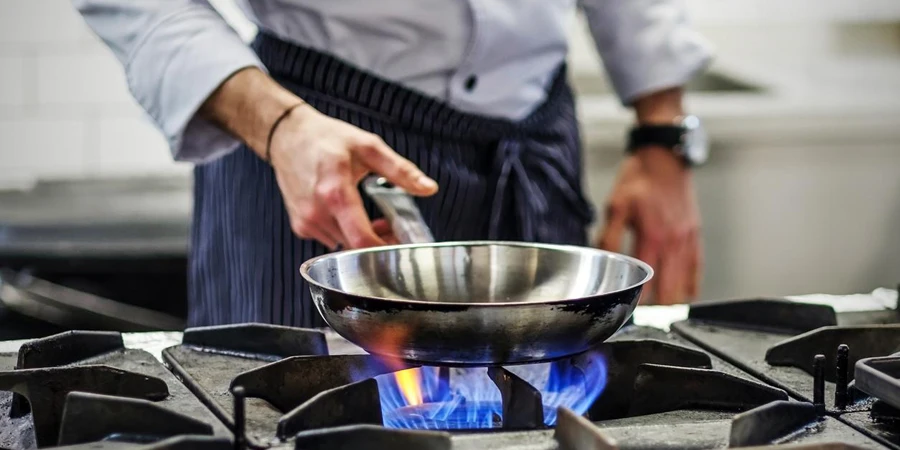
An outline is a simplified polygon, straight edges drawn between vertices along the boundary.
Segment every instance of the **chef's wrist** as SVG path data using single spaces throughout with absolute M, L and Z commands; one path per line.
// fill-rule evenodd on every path
M 666 184 L 681 184 L 688 181 L 691 177 L 692 172 L 682 159 L 669 149 L 663 147 L 650 145 L 643 148 L 639 151 L 633 153 L 630 157 L 638 160 L 644 174 L 649 177 L 660 181 Z
M 681 87 L 675 87 L 646 94 L 635 100 L 632 105 L 635 111 L 637 123 L 641 125 L 671 125 L 684 115 L 683 103 L 682 99 L 683 95 Z
M 200 112 L 204 117 L 212 121 L 248 145 L 256 154 L 265 159 L 270 132 L 283 114 L 291 108 L 291 116 L 300 114 L 296 105 L 303 103 L 299 97 L 285 89 L 265 73 L 257 68 L 251 67 L 237 72 L 224 82 L 205 102 Z
M 636 118 L 637 126 L 653 126 L 657 125 L 670 126 L 675 125 L 684 119 L 683 96 L 683 89 L 679 86 L 649 93 L 640 97 L 633 102 Z M 691 171 L 683 156 L 672 150 L 658 145 L 649 144 L 641 147 L 632 149 L 632 156 L 639 159 L 646 172 L 652 176 L 658 176 L 671 180 L 690 178 Z

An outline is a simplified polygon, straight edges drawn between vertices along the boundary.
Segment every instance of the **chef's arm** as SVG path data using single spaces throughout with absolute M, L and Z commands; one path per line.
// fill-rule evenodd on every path
M 658 304 L 680 303 L 697 295 L 703 270 L 703 257 L 699 210 L 691 173 L 670 149 L 652 146 L 643 148 L 626 158 L 607 201 L 604 224 L 595 241 L 598 246 L 620 252 L 625 230 L 634 230 L 634 255 L 651 265 L 657 273 L 645 293 L 651 293 Z M 711 58 L 711 48 L 701 36 L 689 27 L 683 2 L 678 0 L 580 0 L 605 68 L 622 103 L 635 109 L 638 122 L 646 124 L 672 124 L 682 113 L 682 86 L 707 66 Z
M 603 63 L 616 93 L 623 104 L 635 107 L 638 122 L 650 123 L 655 122 L 669 123 L 681 113 L 681 87 L 709 64 L 712 56 L 712 47 L 701 35 L 691 28 L 686 16 L 686 8 L 682 0 L 579 0 Z
M 242 69 L 262 66 L 254 53 L 206 0 L 176 0 L 154 1 L 132 0 L 73 0 L 74 4 L 94 32 L 107 44 L 124 67 L 127 83 L 132 94 L 165 136 L 176 159 L 197 162 L 207 161 L 229 152 L 237 147 L 240 141 L 197 113 L 206 100 L 223 82 Z
M 291 229 L 300 237 L 315 239 L 327 246 L 364 247 L 385 244 L 391 228 L 370 223 L 356 185 L 368 173 L 375 172 L 414 195 L 432 195 L 439 187 L 411 162 L 396 154 L 380 137 L 320 113 L 272 80 L 255 55 L 206 0 L 72 0 L 91 27 L 110 47 L 124 66 L 129 86 L 134 96 L 165 134 L 177 159 L 198 162 L 208 161 L 234 150 L 241 139 L 272 166 L 289 216 Z

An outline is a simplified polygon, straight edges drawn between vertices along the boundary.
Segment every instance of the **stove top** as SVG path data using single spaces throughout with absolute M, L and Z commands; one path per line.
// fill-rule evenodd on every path
M 699 304 L 692 307 L 687 320 L 671 325 L 675 332 L 713 354 L 724 356 L 741 369 L 767 383 L 785 390 L 795 399 L 811 403 L 829 416 L 838 419 L 890 448 L 900 449 L 900 414 L 896 409 L 900 404 L 894 400 L 900 395 L 899 373 L 889 363 L 897 358 L 890 356 L 900 351 L 900 311 L 893 309 L 878 311 L 835 313 L 831 307 L 778 300 L 750 300 Z M 860 376 L 859 386 L 854 380 Z
M 162 350 L 161 361 L 145 351 L 125 347 L 120 333 L 75 331 L 25 343 L 17 353 L 0 353 L 0 448 L 230 449 L 407 448 L 434 449 L 698 449 L 719 448 L 900 449 L 900 313 L 893 311 L 836 313 L 831 307 L 765 299 L 692 305 L 687 319 L 672 325 L 672 332 L 630 325 L 589 353 L 545 364 L 474 369 L 415 367 L 374 357 L 329 332 L 256 324 L 187 329 L 180 344 Z

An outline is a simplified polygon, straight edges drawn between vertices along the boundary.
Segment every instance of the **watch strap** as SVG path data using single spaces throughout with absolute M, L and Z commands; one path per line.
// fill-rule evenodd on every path
M 631 152 L 642 147 L 651 146 L 659 146 L 674 150 L 682 145 L 685 132 L 685 128 L 677 125 L 640 125 L 631 129 L 628 140 L 627 151 Z

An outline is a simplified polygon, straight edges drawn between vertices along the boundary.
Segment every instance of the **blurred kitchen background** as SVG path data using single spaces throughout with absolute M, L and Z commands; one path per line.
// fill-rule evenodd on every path
M 710 71 L 690 86 L 689 110 L 704 119 L 712 140 L 711 161 L 696 174 L 704 221 L 707 268 L 702 298 L 711 299 L 826 292 L 836 294 L 868 291 L 900 282 L 900 0 L 689 0 L 693 21 L 716 44 L 718 57 Z M 121 70 L 111 53 L 93 36 L 67 0 L 1 0 L 0 5 L 0 266 L 35 277 L 179 316 L 183 309 L 186 241 L 190 208 L 190 166 L 173 163 L 163 140 L 130 97 Z M 630 116 L 611 95 L 582 20 L 572 30 L 572 64 L 587 147 L 587 178 L 593 200 L 601 206 L 615 174 Z M 239 32 L 249 40 L 255 31 L 228 0 L 212 1 Z

